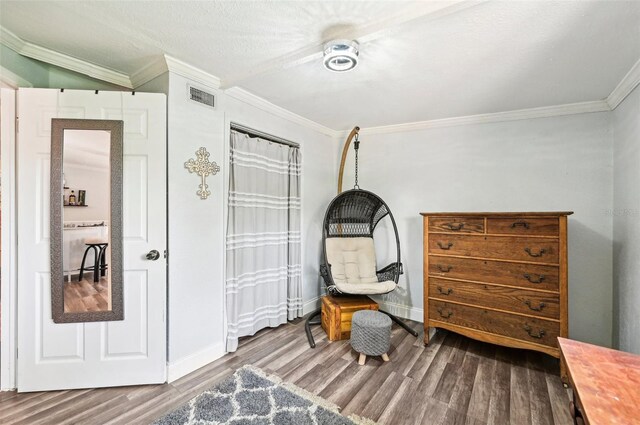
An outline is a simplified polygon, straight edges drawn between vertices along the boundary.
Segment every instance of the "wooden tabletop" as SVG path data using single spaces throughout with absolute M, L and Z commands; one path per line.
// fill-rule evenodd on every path
M 565 360 L 572 384 L 582 404 L 583 413 L 589 424 L 618 424 L 623 425 L 640 424 L 640 418 L 638 414 L 638 407 L 640 403 L 640 356 L 563 338 L 558 338 L 560 349 Z
M 516 217 L 520 217 L 561 216 L 573 215 L 573 211 L 556 211 L 552 212 L 548 211 L 543 211 L 541 212 L 421 212 L 420 214 L 424 216 L 443 216 L 447 217 L 456 216 L 476 217 L 481 216 Z

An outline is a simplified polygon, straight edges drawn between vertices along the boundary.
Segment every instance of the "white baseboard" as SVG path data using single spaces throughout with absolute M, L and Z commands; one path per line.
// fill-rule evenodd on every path
M 303 315 L 306 315 L 320 308 L 320 297 L 316 297 L 312 299 L 307 301 L 303 304 Z
M 423 309 L 405 305 L 401 304 L 394 303 L 381 300 L 377 300 L 380 309 L 392 314 L 398 317 L 411 320 L 418 322 L 423 322 Z
M 224 343 L 218 343 L 176 361 L 168 364 L 167 371 L 167 382 L 170 383 L 206 365 L 222 357 L 226 352 Z
M 167 382 L 172 382 L 210 363 L 222 357 L 226 352 L 224 343 L 218 343 L 176 361 L 168 364 L 167 371 Z M 303 305 L 303 314 L 307 314 L 319 308 L 320 308 L 320 296 L 307 301 Z

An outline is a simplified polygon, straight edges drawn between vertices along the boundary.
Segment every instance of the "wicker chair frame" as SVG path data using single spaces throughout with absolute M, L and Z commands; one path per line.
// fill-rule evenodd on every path
M 376 271 L 378 281 L 393 281 L 397 285 L 399 278 L 403 271 L 398 230 L 394 217 L 386 203 L 377 195 L 369 191 L 361 189 L 353 189 L 341 193 L 332 200 L 325 214 L 323 225 L 323 233 L 322 244 L 323 254 L 320 272 L 328 293 L 338 296 L 343 294 L 336 285 L 331 274 L 331 266 L 327 260 L 326 243 L 327 238 L 373 237 L 376 226 L 387 216 L 390 220 L 394 229 L 396 248 L 396 261 Z M 314 349 L 315 342 L 309 326 L 322 323 L 318 320 L 313 320 L 320 315 L 321 310 L 316 310 L 307 319 L 305 326 L 309 344 Z M 386 314 L 396 323 L 415 336 L 419 335 L 398 318 L 386 312 L 380 311 Z
M 331 266 L 327 260 L 326 243 L 327 238 L 373 237 L 374 230 L 380 221 L 388 216 L 392 224 L 394 232 L 396 245 L 396 261 L 377 271 L 378 281 L 393 281 L 397 284 L 400 276 L 403 272 L 401 260 L 400 242 L 396 222 L 386 203 L 379 197 L 370 191 L 359 189 L 354 189 L 343 192 L 333 199 L 326 212 L 323 223 L 323 238 L 322 242 L 323 252 L 323 262 L 320 266 L 320 272 L 329 293 L 336 296 L 342 292 L 335 285 L 331 272 Z

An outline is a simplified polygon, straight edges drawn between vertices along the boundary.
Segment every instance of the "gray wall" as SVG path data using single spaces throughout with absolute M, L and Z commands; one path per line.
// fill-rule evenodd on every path
M 174 73 L 166 73 L 137 89 L 168 93 L 168 229 L 169 263 L 168 296 L 169 303 L 168 340 L 169 381 L 214 360 L 224 353 L 225 319 L 225 272 L 224 259 L 228 187 L 229 124 L 235 122 L 297 142 L 301 145 L 303 161 L 302 190 L 303 297 L 306 311 L 317 308 L 320 289 L 318 266 L 320 254 L 321 226 L 324 209 L 335 193 L 336 165 L 334 159 L 337 141 L 327 136 L 243 102 L 220 91 L 194 82 Z M 206 180 L 212 193 L 208 200 L 201 200 L 195 194 L 200 180 L 184 168 L 185 161 L 195 156 L 195 150 L 205 146 L 222 171 Z M 217 107 L 213 109 L 188 100 L 188 84 L 210 91 L 216 95 Z
M 171 380 L 171 367 L 182 360 L 199 352 L 223 353 L 224 318 L 222 301 L 224 282 L 222 272 L 223 267 L 221 242 L 224 238 L 222 223 L 224 192 L 222 173 L 210 177 L 206 180 L 212 195 L 206 200 L 201 200 L 196 194 L 200 179 L 186 170 L 184 164 L 189 158 L 195 158 L 195 151 L 204 146 L 210 153 L 210 160 L 224 168 L 224 112 L 197 104 L 188 100 L 188 80 L 178 75 L 169 73 L 168 120 L 168 201 L 169 289 L 169 358 Z M 215 94 L 220 94 L 216 90 L 208 89 Z
M 624 350 L 640 352 L 640 286 L 633 279 L 640 279 L 640 125 L 640 94 L 638 88 L 614 112 L 454 127 L 384 135 L 362 135 L 360 185 L 379 193 L 389 202 L 398 219 L 406 270 L 400 289 L 387 301 L 396 305 L 399 314 L 418 319 L 422 306 L 422 259 L 420 211 L 472 210 L 573 210 L 577 213 L 569 218 L 570 268 L 570 337 L 603 345 L 617 344 Z M 224 112 L 220 109 L 209 118 L 216 123 L 215 141 L 210 140 L 212 150 L 222 155 L 225 137 L 220 126 L 235 118 L 296 140 L 304 139 L 306 167 L 310 174 L 305 181 L 306 200 L 303 225 L 309 234 L 305 242 L 305 301 L 313 301 L 318 294 L 317 270 L 320 221 L 326 204 L 335 191 L 335 174 L 343 137 L 331 141 L 230 98 Z M 28 81 L 35 87 L 61 87 L 79 89 L 120 89 L 113 85 L 19 55 L 4 46 L 0 46 L 0 65 Z M 172 360 L 182 359 L 197 350 L 186 342 L 192 338 L 178 325 L 170 334 L 174 335 Z M 191 283 L 177 289 L 187 298 L 174 299 L 174 306 L 184 312 L 197 310 L 190 305 Z M 165 75 L 143 88 L 152 91 L 169 91 L 169 76 Z M 188 108 L 183 120 L 199 125 L 208 113 Z M 179 173 L 187 151 L 181 152 L 175 158 L 175 177 L 189 178 Z M 169 109 L 170 116 L 181 116 L 182 101 L 176 101 Z M 183 91 L 187 81 L 173 78 L 174 91 Z M 346 189 L 353 183 L 348 178 L 354 164 L 348 163 Z M 211 219 L 220 224 L 219 207 Z M 216 180 L 216 190 L 224 190 L 221 179 Z M 222 237 L 223 227 L 216 227 L 216 238 Z M 181 217 L 180 211 L 172 211 L 174 221 Z M 184 124 L 173 120 L 179 133 Z M 382 257 L 390 254 L 380 247 Z
M 613 113 L 614 155 L 614 200 L 612 212 L 613 218 L 614 310 L 614 343 L 619 349 L 640 354 L 640 89 L 636 88 L 618 107 Z
M 391 294 L 390 302 L 399 305 L 408 305 L 411 317 L 422 308 L 422 230 L 421 211 L 545 211 L 571 210 L 576 212 L 569 219 L 569 333 L 571 338 L 607 346 L 611 346 L 612 320 L 612 216 L 612 138 L 610 132 L 610 112 L 442 128 L 410 132 L 361 136 L 360 163 L 360 187 L 376 192 L 388 202 L 398 222 L 405 268 L 399 291 Z M 350 176 L 344 185 L 348 188 L 353 184 Z M 353 170 L 351 161 L 346 169 Z

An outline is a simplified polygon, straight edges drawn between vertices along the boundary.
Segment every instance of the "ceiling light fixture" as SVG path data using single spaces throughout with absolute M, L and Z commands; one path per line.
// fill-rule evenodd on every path
M 359 49 L 359 45 L 356 41 L 348 40 L 334 40 L 325 44 L 324 53 L 324 65 L 328 70 L 336 72 L 343 72 L 351 70 L 358 64 Z

